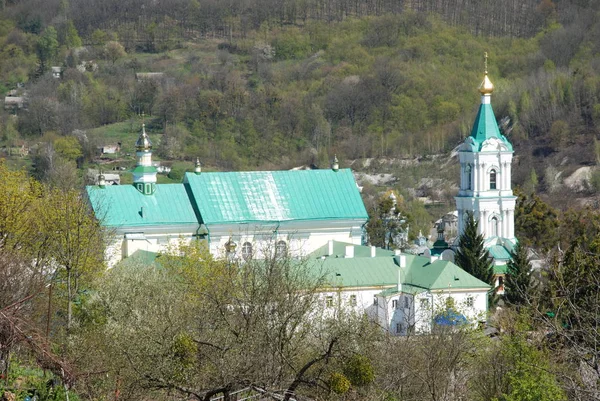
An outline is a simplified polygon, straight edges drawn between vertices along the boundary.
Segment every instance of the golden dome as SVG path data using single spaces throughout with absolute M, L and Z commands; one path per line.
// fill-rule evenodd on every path
M 485 72 L 484 78 L 478 89 L 479 89 L 479 92 L 483 95 L 488 95 L 492 93 L 494 89 L 494 86 L 488 77 L 487 72 L 487 71 Z
M 136 150 L 141 151 L 148 151 L 152 149 L 152 144 L 148 136 L 145 131 L 145 124 L 142 124 L 142 131 L 135 145 L 136 146 Z

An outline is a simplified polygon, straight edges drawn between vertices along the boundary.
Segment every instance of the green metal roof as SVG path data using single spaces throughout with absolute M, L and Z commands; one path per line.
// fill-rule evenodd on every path
M 393 257 L 357 258 L 337 258 L 329 258 L 313 260 L 313 268 L 321 272 L 327 272 L 326 280 L 329 286 L 338 288 L 349 287 L 372 287 L 396 285 L 398 281 L 398 267 L 394 262 Z
M 493 265 L 493 270 L 494 274 L 506 274 L 507 272 L 507 266 L 506 264 L 503 264 L 499 265 Z
M 483 142 L 491 138 L 497 138 L 504 142 L 510 151 L 513 150 L 512 146 L 506 137 L 503 136 L 500 132 L 498 126 L 491 104 L 485 104 L 481 103 L 480 107 L 477 115 L 470 135 L 473 139 L 474 143 L 472 147 L 472 152 L 478 152 L 481 150 Z
M 490 237 L 485 241 L 484 245 L 489 252 L 492 257 L 497 261 L 507 261 L 511 259 L 511 253 L 514 249 L 515 245 L 511 240 L 505 238 L 497 237 Z
M 156 167 L 152 166 L 138 166 L 132 171 L 135 173 L 156 173 L 157 171 Z
M 371 257 L 371 247 L 367 246 L 359 246 L 354 244 L 337 241 L 333 241 L 333 257 L 344 257 L 346 249 L 346 246 L 354 245 L 354 257 L 357 258 L 367 257 Z M 329 245 L 326 244 L 312 252 L 309 256 L 311 258 L 318 258 L 324 256 L 328 256 L 329 249 Z M 376 248 L 376 257 L 389 256 L 394 256 L 394 251 L 388 250 L 381 248 Z
M 86 189 L 96 216 L 105 226 L 114 227 L 138 227 L 158 225 L 189 224 L 197 224 L 198 220 L 195 214 L 183 184 L 161 184 L 156 186 L 156 192 L 151 195 L 145 195 L 141 193 L 132 185 L 115 185 L 102 188 L 95 186 L 88 186 Z
M 507 249 L 504 246 L 500 245 L 494 245 L 490 247 L 489 246 L 488 250 L 490 254 L 494 259 L 499 260 L 510 260 L 511 256 Z
M 186 173 L 185 181 L 204 224 L 252 222 L 276 222 L 298 220 L 350 219 L 366 220 L 368 216 L 352 173 L 350 169 L 341 169 L 336 172 L 330 169 L 316 170 L 233 172 L 218 172 Z
M 489 285 L 469 274 L 450 261 L 438 260 L 430 263 L 428 258 L 420 257 L 415 257 L 413 263 L 408 267 L 406 277 L 403 281 L 407 284 L 432 290 L 455 289 L 471 289 L 475 288 L 490 289 Z
M 373 257 L 358 257 L 348 258 L 333 256 L 322 256 L 315 258 L 315 254 L 319 256 L 320 250 L 308 256 L 315 272 L 327 272 L 326 280 L 331 287 L 341 288 L 346 287 L 381 287 L 397 285 L 400 268 L 396 263 L 393 255 L 385 255 Z M 429 258 L 414 255 L 404 254 L 406 261 L 406 268 L 402 269 L 401 278 L 404 292 L 417 293 L 426 290 L 462 289 L 490 289 L 489 285 L 467 273 L 452 262 L 440 260 L 431 263 Z M 355 255 L 370 252 L 370 247 L 362 246 L 355 246 Z

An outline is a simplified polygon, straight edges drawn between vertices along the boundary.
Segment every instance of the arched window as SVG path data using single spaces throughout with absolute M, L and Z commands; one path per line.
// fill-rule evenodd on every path
M 472 188 L 472 169 L 470 164 L 467 164 L 465 171 L 467 183 L 466 189 L 469 190 L 473 189 Z
M 276 249 L 275 249 L 277 257 L 278 256 L 282 256 L 286 255 L 287 251 L 287 244 L 285 241 L 281 240 L 276 243 Z
M 253 247 L 251 243 L 249 242 L 244 242 L 242 246 L 242 256 L 244 260 L 248 260 L 252 258 L 253 254 Z
M 492 169 L 490 172 L 490 189 L 493 190 L 497 189 L 497 185 L 496 178 L 497 177 L 496 170 Z
M 493 217 L 491 220 L 491 235 L 497 237 L 498 235 L 498 221 L 497 217 Z

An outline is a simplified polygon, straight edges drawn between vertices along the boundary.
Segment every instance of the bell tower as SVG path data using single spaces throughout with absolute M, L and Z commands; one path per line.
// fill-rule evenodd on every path
M 471 133 L 459 148 L 460 171 L 461 171 L 459 192 L 455 199 L 458 212 L 458 225 L 459 235 L 463 233 L 465 219 L 470 211 L 479 222 L 479 230 L 488 244 L 496 237 L 500 242 L 505 239 L 515 243 L 514 224 L 514 214 L 516 198 L 513 194 L 511 184 L 511 168 L 513 152 L 512 146 L 508 139 L 500 133 L 491 104 L 491 97 L 494 87 L 488 76 L 486 52 L 485 61 L 484 79 L 478 89 L 481 94 L 481 103 Z
M 135 145 L 136 147 L 137 165 L 133 172 L 133 184 L 138 191 L 145 195 L 153 195 L 156 189 L 157 175 L 157 169 L 152 164 L 152 144 L 145 130 L 145 124 L 142 124 L 142 130 Z

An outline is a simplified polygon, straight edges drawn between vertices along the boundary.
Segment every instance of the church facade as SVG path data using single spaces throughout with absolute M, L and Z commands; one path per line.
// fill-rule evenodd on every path
M 111 233 L 112 240 L 107 252 L 109 267 L 138 251 L 159 252 L 180 241 L 200 240 L 205 241 L 211 253 L 217 257 L 236 255 L 244 258 L 259 257 L 265 252 L 288 252 L 293 255 L 305 255 L 333 240 L 359 245 L 368 216 L 351 170 L 339 168 L 336 159 L 330 169 L 312 170 L 233 172 L 204 172 L 197 160 L 195 171 L 186 173 L 182 184 L 157 184 L 157 170 L 152 164 L 152 145 L 144 127 L 136 143 L 137 166 L 133 171 L 134 185 L 107 185 L 102 176 L 98 185 L 86 187 L 87 192 L 96 216 Z

